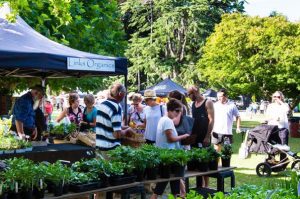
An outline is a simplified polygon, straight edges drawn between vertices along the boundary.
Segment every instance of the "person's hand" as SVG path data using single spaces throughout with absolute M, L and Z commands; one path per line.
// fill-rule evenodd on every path
M 182 137 L 182 139 L 185 139 L 189 137 L 191 135 L 187 134 L 183 134 Z
M 130 127 L 126 129 L 125 132 L 125 136 L 128 137 L 133 137 L 133 136 L 135 133 L 135 131 L 131 128 Z
M 211 139 L 210 136 L 206 136 L 203 141 L 202 143 L 203 147 L 207 147 L 210 146 L 211 143 L 210 140 Z
M 32 140 L 36 140 L 38 133 L 37 134 L 37 129 L 35 129 L 32 134 L 31 136 Z
M 236 128 L 236 132 L 237 134 L 241 133 L 241 129 L 240 128 Z
M 18 133 L 19 138 L 22 140 L 23 139 L 24 141 L 26 137 L 24 133 Z

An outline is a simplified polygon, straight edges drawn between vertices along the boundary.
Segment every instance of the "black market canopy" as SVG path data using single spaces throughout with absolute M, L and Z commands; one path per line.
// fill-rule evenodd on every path
M 160 82 L 156 85 L 148 88 L 147 89 L 155 90 L 158 97 L 159 96 L 164 97 L 168 95 L 169 92 L 176 90 L 180 92 L 185 95 L 187 94 L 186 88 L 185 90 L 181 85 L 180 85 L 171 80 L 171 79 L 168 78 Z M 143 94 L 144 94 L 144 91 L 146 90 L 144 90 L 140 92 Z
M 49 39 L 32 29 L 22 18 L 18 16 L 15 23 L 8 22 L 5 18 L 6 14 L 10 12 L 10 10 L 6 3 L 0 9 L 0 76 L 30 77 L 53 78 L 78 77 L 87 76 L 112 75 L 127 75 L 127 58 L 122 58 L 105 56 L 79 51 L 55 42 Z

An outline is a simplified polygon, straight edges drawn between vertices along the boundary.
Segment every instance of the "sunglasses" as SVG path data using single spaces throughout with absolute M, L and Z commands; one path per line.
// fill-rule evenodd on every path
M 175 112 L 179 113 L 180 111 L 181 113 L 181 109 L 175 109 Z
M 273 96 L 273 98 L 282 98 L 279 96 Z

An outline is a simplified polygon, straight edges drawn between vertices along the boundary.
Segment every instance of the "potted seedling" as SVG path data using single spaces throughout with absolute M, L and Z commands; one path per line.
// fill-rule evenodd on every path
M 220 158 L 220 153 L 219 153 L 211 146 L 207 148 L 207 150 L 209 154 L 210 159 L 209 164 L 209 169 L 212 170 L 217 170 L 218 168 L 219 156 Z
M 173 162 L 172 166 L 173 172 L 175 177 L 183 177 L 184 175 L 184 173 L 185 167 L 189 159 L 189 157 L 187 153 L 183 150 L 179 150 L 181 149 L 177 150 L 173 150 Z
M 140 149 L 140 150 L 144 151 L 145 155 L 144 160 L 145 169 L 146 173 L 146 176 L 148 180 L 153 180 L 157 178 L 158 173 L 159 165 L 161 161 L 160 159 L 160 155 L 159 148 L 158 148 L 153 145 L 144 144 Z
M 230 167 L 230 163 L 231 157 L 233 153 L 232 146 L 231 144 L 225 144 L 222 149 L 221 151 L 221 155 L 222 167 Z
M 160 149 L 160 161 L 161 159 L 160 168 L 160 174 L 161 178 L 170 178 L 171 170 L 171 166 L 173 163 L 173 150 L 169 149 Z
M 7 160 L 7 162 L 8 168 L 5 173 L 5 178 L 6 176 L 7 181 L 10 185 L 10 189 L 12 193 L 13 196 L 8 197 L 10 198 L 16 197 L 27 198 L 32 198 L 32 194 L 35 177 L 35 174 L 33 169 L 32 168 L 34 167 L 34 163 L 30 160 L 21 158 L 14 158 Z
M 46 178 L 50 183 L 48 185 L 48 190 L 52 188 L 54 193 L 54 196 L 59 196 L 63 194 L 63 189 L 65 182 L 67 182 L 68 179 L 66 179 L 67 175 L 68 171 L 69 173 L 69 168 L 58 161 L 56 163 L 48 165 L 46 172 L 47 173 Z
M 45 177 L 46 179 L 47 173 L 45 171 L 47 170 L 47 166 L 43 163 L 39 163 L 41 164 L 36 165 L 32 168 L 34 172 L 35 176 L 34 183 L 34 187 L 33 194 L 35 197 L 36 198 L 42 198 L 44 197 L 44 193 L 47 186 L 45 182 Z

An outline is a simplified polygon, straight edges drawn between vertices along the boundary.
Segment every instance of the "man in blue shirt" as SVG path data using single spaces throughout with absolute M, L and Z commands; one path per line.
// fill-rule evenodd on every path
M 27 135 L 31 136 L 34 140 L 36 138 L 37 134 L 35 120 L 35 110 L 38 106 L 40 101 L 43 97 L 45 93 L 44 89 L 41 85 L 37 85 L 33 87 L 32 86 L 31 91 L 30 91 L 23 95 L 18 99 L 16 101 L 13 108 L 12 128 L 11 129 L 17 133 L 21 138 L 24 138 L 26 134 Z

